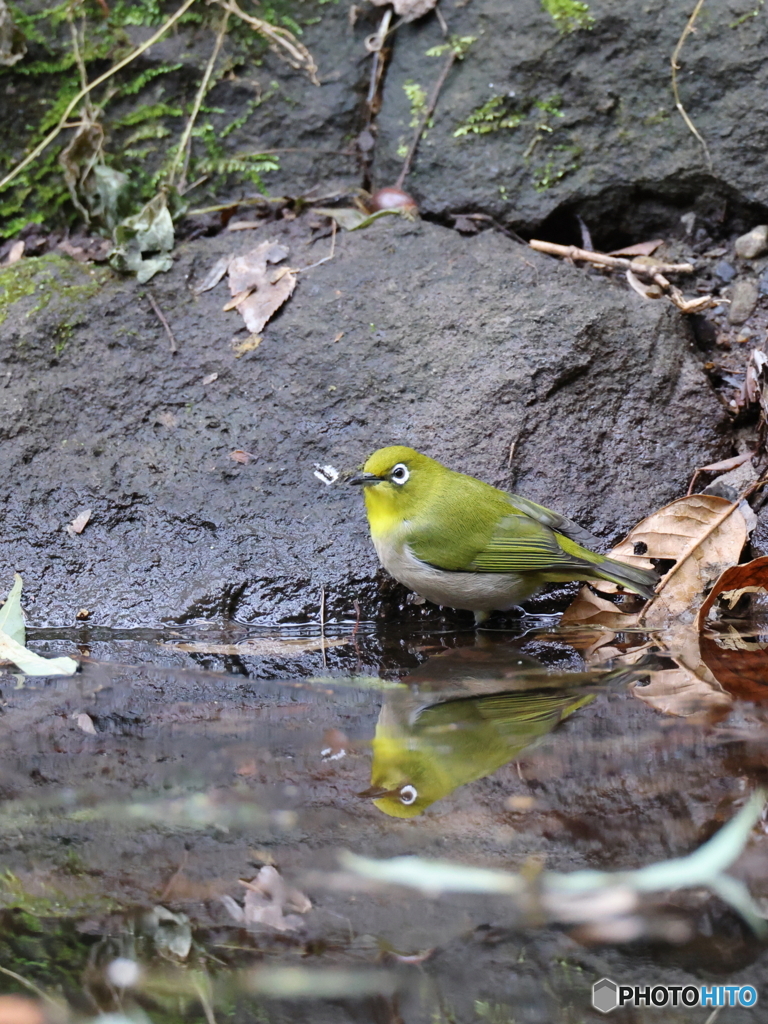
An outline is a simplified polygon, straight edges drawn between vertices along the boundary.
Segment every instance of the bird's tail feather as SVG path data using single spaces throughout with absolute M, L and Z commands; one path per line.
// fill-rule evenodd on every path
M 611 582 L 628 589 L 647 599 L 651 599 L 659 579 L 658 573 L 654 570 L 650 570 L 637 567 L 607 557 L 603 562 L 593 567 L 595 577 Z

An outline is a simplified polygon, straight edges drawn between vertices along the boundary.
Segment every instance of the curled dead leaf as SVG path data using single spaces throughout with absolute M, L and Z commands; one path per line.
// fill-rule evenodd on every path
M 653 568 L 653 560 L 674 563 L 662 578 L 655 595 L 640 615 L 624 614 L 604 598 L 595 599 L 594 590 L 604 594 L 617 593 L 615 585 L 600 582 L 584 588 L 564 614 L 562 623 L 589 623 L 602 624 L 614 629 L 641 624 L 649 628 L 664 627 L 677 620 L 692 621 L 706 591 L 724 570 L 738 561 L 751 527 L 746 518 L 752 512 L 713 495 L 694 494 L 678 499 L 640 522 L 610 553 L 611 557 L 642 568 Z
M 768 595 L 768 556 L 762 556 L 747 563 L 739 565 L 733 565 L 725 570 L 716 581 L 700 609 L 697 621 L 700 629 L 704 625 L 717 599 L 724 600 L 729 604 L 729 609 L 733 609 L 741 596 L 747 593 L 762 593 Z

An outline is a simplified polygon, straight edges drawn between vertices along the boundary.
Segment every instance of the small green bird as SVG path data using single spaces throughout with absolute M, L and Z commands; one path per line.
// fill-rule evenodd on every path
M 382 566 L 398 581 L 434 603 L 473 611 L 478 625 L 493 611 L 507 611 L 534 594 L 547 583 L 586 580 L 610 581 L 649 600 L 659 577 L 654 571 L 631 566 L 595 552 L 582 545 L 595 542 L 589 534 L 570 520 L 518 495 L 506 493 L 472 477 L 449 470 L 440 463 L 406 446 L 393 446 L 376 450 L 349 483 L 362 485 L 372 539 Z
M 422 814 L 432 803 L 447 796 L 460 786 L 490 775 L 522 754 L 524 750 L 540 740 L 574 711 L 596 699 L 594 694 L 581 695 L 573 690 L 551 690 L 508 692 L 478 697 L 457 699 L 411 708 L 412 698 L 398 693 L 383 705 L 372 746 L 371 788 L 361 795 L 373 798 L 374 806 L 390 816 L 408 819 Z

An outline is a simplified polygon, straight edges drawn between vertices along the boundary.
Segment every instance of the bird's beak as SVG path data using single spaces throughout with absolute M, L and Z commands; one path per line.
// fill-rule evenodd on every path
M 370 473 L 360 472 L 347 479 L 347 483 L 352 485 L 369 486 L 382 482 L 382 478 Z
M 389 789 L 379 786 L 372 785 L 372 786 L 365 790 L 356 794 L 358 796 L 363 798 L 378 799 L 387 796 L 397 795 L 400 791 L 397 789 Z

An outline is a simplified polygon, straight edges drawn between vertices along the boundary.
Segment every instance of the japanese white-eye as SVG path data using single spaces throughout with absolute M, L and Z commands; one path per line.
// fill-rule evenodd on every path
M 403 681 L 408 688 L 386 692 L 372 743 L 371 787 L 360 795 L 372 798 L 376 807 L 392 817 L 413 818 L 462 785 L 490 775 L 549 733 L 570 713 L 595 699 L 594 693 L 578 692 L 577 685 L 594 683 L 594 677 L 573 673 L 566 678 L 571 685 L 566 689 L 558 677 L 550 677 L 541 662 L 501 646 L 483 652 L 465 648 L 449 651 L 432 658 Z M 441 680 L 444 692 L 424 690 L 437 679 Z
M 362 485 L 372 539 L 382 566 L 398 581 L 433 603 L 473 611 L 478 625 L 493 611 L 507 611 L 535 593 L 546 583 L 595 580 L 609 581 L 649 599 L 658 578 L 655 572 L 631 566 L 595 552 L 584 546 L 595 542 L 587 532 L 563 516 L 518 495 L 506 493 L 475 478 L 454 471 L 408 447 L 394 446 L 376 450 L 349 483 Z

